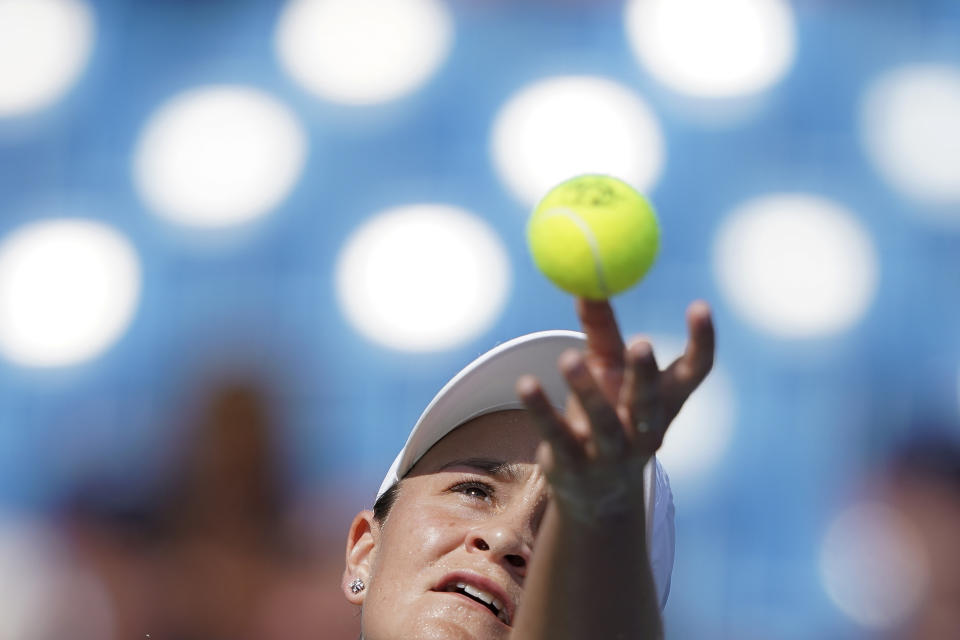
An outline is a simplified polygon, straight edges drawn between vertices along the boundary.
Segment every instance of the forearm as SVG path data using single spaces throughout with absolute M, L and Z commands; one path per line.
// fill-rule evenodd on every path
M 642 506 L 628 513 L 589 522 L 565 515 L 551 504 L 540 530 L 529 573 L 525 581 L 523 597 L 511 640 L 582 640 L 589 638 L 636 640 L 657 640 L 663 637 L 659 606 L 646 548 L 644 513 Z

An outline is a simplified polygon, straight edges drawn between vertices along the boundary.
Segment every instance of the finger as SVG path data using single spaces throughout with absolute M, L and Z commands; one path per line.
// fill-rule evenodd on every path
M 539 382 L 534 376 L 527 375 L 520 378 L 515 386 L 517 394 L 529 412 L 544 441 L 548 443 L 554 459 L 561 464 L 569 466 L 575 464 L 584 458 L 584 450 L 582 442 L 574 436 L 565 420 L 554 408 Z
M 612 307 L 607 300 L 590 300 L 578 297 L 576 305 L 577 313 L 587 338 L 586 358 L 590 370 L 599 381 L 603 391 L 611 402 L 615 402 L 621 385 L 624 365 L 624 345 Z
M 661 391 L 668 420 L 672 420 L 679 411 L 686 399 L 703 380 L 713 366 L 715 349 L 715 335 L 709 307 L 705 301 L 696 301 L 689 306 L 687 313 L 689 339 L 685 352 L 664 371 L 661 378 Z
M 637 433 L 641 434 L 660 428 L 657 407 L 659 403 L 659 382 L 660 372 L 650 343 L 646 340 L 637 340 L 627 349 L 627 366 L 619 406 L 627 413 L 622 417 L 626 423 L 635 427 Z
M 560 357 L 559 367 L 583 410 L 589 426 L 589 437 L 594 444 L 599 455 L 606 457 L 616 457 L 623 451 L 626 437 L 623 426 L 614 407 L 601 390 L 597 382 L 586 366 L 584 355 L 575 350 L 569 350 Z
M 558 468 L 553 448 L 549 441 L 543 439 L 538 446 L 536 451 L 535 458 L 536 463 L 548 478 L 554 475 Z

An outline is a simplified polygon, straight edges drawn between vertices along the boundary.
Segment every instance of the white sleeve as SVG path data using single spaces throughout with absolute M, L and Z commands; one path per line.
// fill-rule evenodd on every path
M 661 611 L 665 607 L 670 589 L 675 550 L 675 509 L 668 476 L 658 460 L 654 458 L 655 463 L 653 501 L 651 535 L 648 545 L 653 576 L 660 598 Z

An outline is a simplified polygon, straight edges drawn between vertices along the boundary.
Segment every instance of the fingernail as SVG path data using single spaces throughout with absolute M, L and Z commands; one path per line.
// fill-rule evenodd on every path
M 705 316 L 709 317 L 710 313 L 710 306 L 706 301 L 702 300 L 696 300 L 690 304 L 689 310 L 693 314 L 699 316 Z
M 539 388 L 539 383 L 536 377 L 529 375 L 524 375 L 517 380 L 515 388 L 518 395 L 525 398 L 535 395 Z
M 653 353 L 652 347 L 648 341 L 644 340 L 640 340 L 631 345 L 629 350 L 632 357 L 639 361 L 640 360 L 646 360 L 652 357 Z
M 582 354 L 578 351 L 574 350 L 567 350 L 559 357 L 558 365 L 562 372 L 568 375 L 578 375 L 581 371 L 585 371 L 585 367 Z

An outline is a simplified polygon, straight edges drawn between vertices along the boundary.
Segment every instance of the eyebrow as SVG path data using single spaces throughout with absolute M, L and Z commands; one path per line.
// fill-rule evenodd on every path
M 459 467 L 464 466 L 476 469 L 486 474 L 512 481 L 518 480 L 522 475 L 522 466 L 516 463 L 512 463 L 500 460 L 485 458 L 465 458 L 451 461 L 441 466 L 437 471 L 444 471 L 454 467 Z

